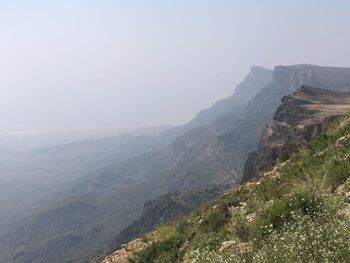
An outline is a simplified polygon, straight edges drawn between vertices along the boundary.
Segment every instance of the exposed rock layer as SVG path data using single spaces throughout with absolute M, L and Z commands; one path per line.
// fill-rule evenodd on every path
M 278 108 L 273 118 L 264 129 L 261 138 L 259 149 L 251 154 L 246 161 L 244 173 L 243 182 L 248 180 L 254 176 L 271 168 L 277 161 L 286 159 L 291 152 L 299 145 L 309 141 L 327 129 L 329 122 L 337 116 L 350 111 L 350 93 L 344 93 L 315 88 L 303 85 L 300 89 L 291 95 L 282 98 L 282 103 Z

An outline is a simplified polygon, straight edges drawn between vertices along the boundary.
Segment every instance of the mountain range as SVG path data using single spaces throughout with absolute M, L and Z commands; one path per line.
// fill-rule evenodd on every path
M 177 263 L 212 262 L 217 263 L 228 262 L 232 263 L 245 262 L 267 263 L 280 262 L 348 262 L 350 257 L 348 233 L 350 229 L 350 196 L 349 149 L 350 127 L 350 93 L 341 93 L 303 85 L 300 89 L 290 95 L 284 97 L 273 118 L 263 131 L 254 163 L 257 168 L 250 181 L 229 190 L 214 201 L 205 205 L 188 215 L 180 217 L 168 224 L 159 227 L 154 231 L 133 240 L 104 259 L 103 263 L 123 262 L 138 263 L 161 263 L 172 262 Z M 153 211 L 151 206 L 149 213 Z
M 163 222 L 160 215 L 159 222 L 155 219 L 144 228 L 132 233 L 132 222 L 140 222 L 147 212 L 146 202 L 152 200 L 157 205 L 157 199 L 168 195 L 168 201 L 172 193 L 184 193 L 183 196 L 192 196 L 197 190 L 198 200 L 186 211 L 186 202 L 180 206 L 176 206 L 176 212 L 166 217 L 167 221 L 221 194 L 223 189 L 231 188 L 252 177 L 259 168 L 258 162 L 261 150 L 259 146 L 260 136 L 266 125 L 273 117 L 282 97 L 292 93 L 303 85 L 341 92 L 350 91 L 350 68 L 341 68 L 323 67 L 311 65 L 297 65 L 293 66 L 278 66 L 271 70 L 258 67 L 253 67 L 248 75 L 237 88 L 233 95 L 216 103 L 210 108 L 200 113 L 185 126 L 170 128 L 156 135 L 139 136 L 123 135 L 119 137 L 83 142 L 40 150 L 34 154 L 52 160 L 60 160 L 62 165 L 71 164 L 71 169 L 63 181 L 54 177 L 59 183 L 54 182 L 57 187 L 49 192 L 45 205 L 38 210 L 5 226 L 0 237 L 0 262 L 84 262 L 96 260 L 95 255 L 101 253 L 110 243 L 112 247 L 120 245 L 115 239 L 123 235 L 123 242 L 153 228 L 159 223 Z M 244 164 L 248 157 L 255 168 L 248 171 Z M 219 186 L 220 191 L 206 192 L 205 189 L 212 189 Z

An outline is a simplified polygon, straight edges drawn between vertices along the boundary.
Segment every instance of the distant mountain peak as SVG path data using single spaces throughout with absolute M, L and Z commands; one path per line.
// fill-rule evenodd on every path
M 255 95 L 272 81 L 273 71 L 269 69 L 259 66 L 252 66 L 249 73 L 240 84 L 238 84 L 234 91 L 232 95 L 224 99 L 219 100 L 210 107 L 198 113 L 196 116 L 187 126 L 192 128 L 206 125 L 220 117 L 225 114 L 228 114 L 239 110 L 239 108 L 247 104 Z

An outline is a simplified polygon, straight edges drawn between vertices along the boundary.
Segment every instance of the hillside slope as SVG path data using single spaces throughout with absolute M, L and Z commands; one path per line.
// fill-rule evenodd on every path
M 199 188 L 183 190 L 178 190 L 174 192 L 170 192 L 155 199 L 150 201 L 147 201 L 144 206 L 144 211 L 138 220 L 134 222 L 128 227 L 123 230 L 109 247 L 105 247 L 103 251 L 98 255 L 96 255 L 90 259 L 93 262 L 99 262 L 103 259 L 104 255 L 108 255 L 118 248 L 132 239 L 142 235 L 153 230 L 158 226 L 167 223 L 176 218 L 189 213 L 200 206 L 217 198 L 225 189 L 224 187 L 220 187 L 214 186 L 215 187 L 204 189 Z
M 276 114 L 277 116 L 282 109 L 289 109 L 290 131 L 298 129 L 311 135 L 308 140 L 300 140 L 293 136 L 299 146 L 290 151 L 283 160 L 258 175 L 251 181 L 221 196 L 218 200 L 143 237 L 133 241 L 121 250 L 106 258 L 104 262 L 128 262 L 138 263 L 187 262 L 185 263 L 227 262 L 350 262 L 350 241 L 348 237 L 350 233 L 350 167 L 349 163 L 350 149 L 350 107 L 349 94 L 340 94 L 309 88 L 304 88 L 288 97 L 294 99 L 301 99 L 312 108 L 312 115 L 308 114 L 310 107 L 300 108 L 300 104 L 290 104 L 286 98 Z M 308 126 L 300 126 L 300 122 L 311 124 L 317 127 L 321 122 L 323 128 L 314 130 L 310 134 Z M 332 107 L 342 102 L 343 107 Z M 274 144 L 275 140 L 270 140 L 270 147 Z M 294 111 L 289 107 L 293 105 Z M 318 96 L 325 98 L 320 100 Z M 266 141 L 261 141 L 266 145 Z

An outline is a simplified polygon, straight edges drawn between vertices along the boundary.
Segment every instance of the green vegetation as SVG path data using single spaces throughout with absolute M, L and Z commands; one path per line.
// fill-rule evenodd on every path
M 326 133 L 316 138 L 310 143 L 294 152 L 286 162 L 278 164 L 273 170 L 262 175 L 254 181 L 238 188 L 214 202 L 158 230 L 157 238 L 147 247 L 130 258 L 131 263 L 167 263 L 172 262 L 203 263 L 274 262 L 350 262 L 350 221 L 349 214 L 350 207 L 343 201 L 350 189 L 350 116 L 343 116 L 336 119 Z
M 152 244 L 146 249 L 145 250 L 140 252 L 138 255 L 137 259 L 133 260 L 133 259 L 129 260 L 132 262 L 138 262 L 143 263 L 154 262 L 158 258 L 157 262 L 158 261 L 165 262 L 173 262 L 175 261 L 182 256 L 182 255 L 181 251 L 177 250 L 180 243 L 180 239 L 177 233 L 176 234 L 169 236 L 166 238 Z

